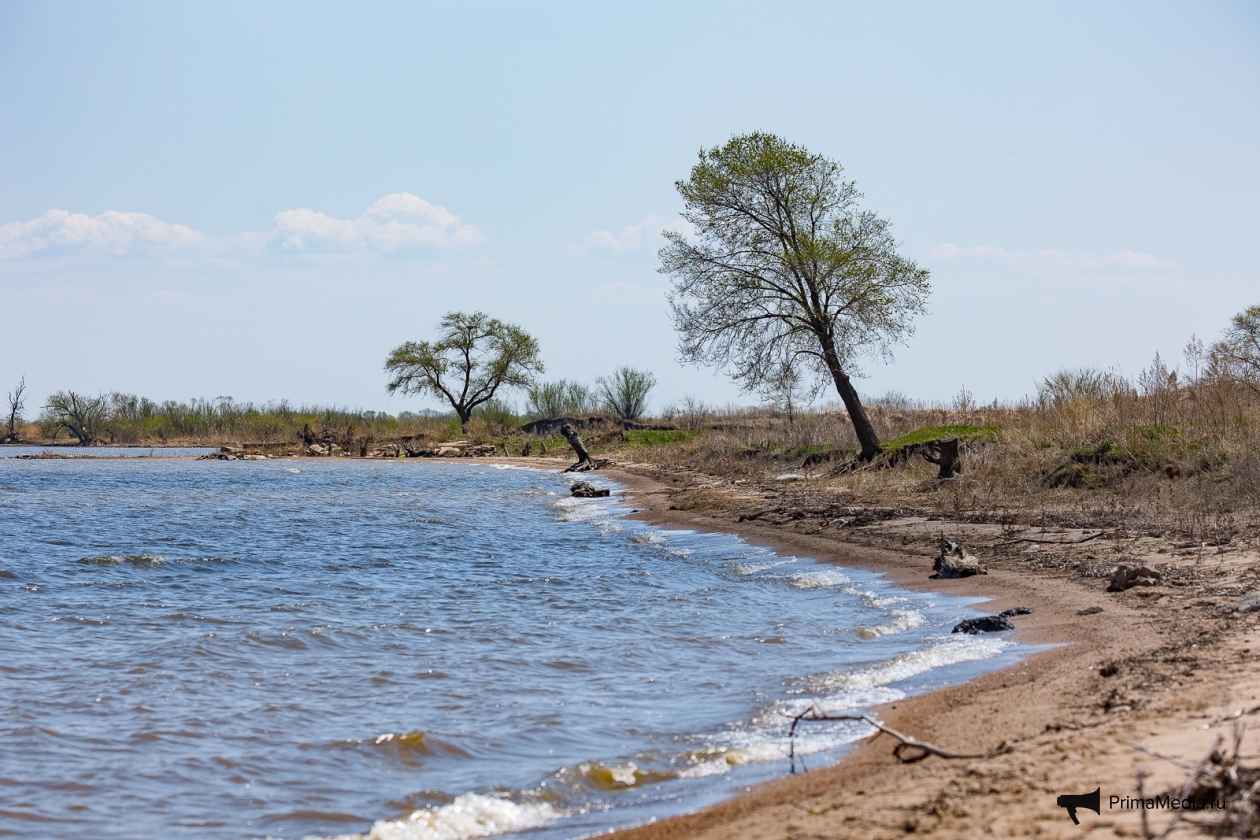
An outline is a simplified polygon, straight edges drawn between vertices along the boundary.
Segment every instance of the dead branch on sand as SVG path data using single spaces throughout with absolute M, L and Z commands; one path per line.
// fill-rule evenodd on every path
M 902 763 L 914 763 L 933 755 L 946 759 L 985 759 L 1001 751 L 1001 749 L 985 754 L 966 754 L 956 753 L 903 734 L 887 726 L 870 715 L 850 713 L 832 714 L 822 712 L 815 707 L 811 708 L 793 717 L 789 732 L 791 773 L 795 774 L 795 733 L 797 725 L 803 721 L 848 720 L 857 720 L 864 721 L 878 730 L 895 738 L 900 742 L 893 750 L 893 755 Z M 902 752 L 907 748 L 918 750 L 917 754 L 906 756 Z

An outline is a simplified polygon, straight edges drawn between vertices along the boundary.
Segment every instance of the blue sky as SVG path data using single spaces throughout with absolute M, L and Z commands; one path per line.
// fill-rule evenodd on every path
M 691 393 L 711 402 L 748 401 L 717 371 L 679 366 L 657 265 L 658 232 L 682 210 L 672 182 L 685 177 L 699 150 L 751 130 L 769 130 L 839 161 L 913 257 L 933 272 L 931 310 L 892 364 L 869 363 L 860 391 L 948 400 L 964 385 L 980 400 L 1019 398 L 1060 366 L 1117 366 L 1134 374 L 1158 351 L 1176 360 L 1191 333 L 1209 341 L 1245 306 L 1260 302 L 1260 6 L 1253 3 L 548 4 L 41 3 L 0 3 L 0 391 L 25 374 L 35 405 L 54 389 L 134 391 L 159 399 L 228 395 L 258 401 L 275 398 L 395 411 L 436 403 L 385 396 L 382 360 L 397 343 L 428 337 L 444 311 L 482 309 L 537 334 L 552 377 L 589 380 L 624 363 L 652 369 L 660 380 L 655 406 Z

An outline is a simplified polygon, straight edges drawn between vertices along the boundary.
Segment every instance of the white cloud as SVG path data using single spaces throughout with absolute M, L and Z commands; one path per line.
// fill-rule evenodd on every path
M 1119 251 L 1106 254 L 1098 254 L 1090 252 L 1068 252 L 1055 249 L 1010 251 L 1002 248 L 980 245 L 959 248 L 949 242 L 929 250 L 924 259 L 931 261 L 948 261 L 962 259 L 972 259 L 1011 265 L 1093 269 L 1104 268 L 1159 270 L 1175 268 L 1174 264 L 1145 253 L 1129 251 Z
M 410 193 L 396 193 L 375 201 L 358 219 L 340 220 L 310 209 L 296 209 L 277 213 L 275 230 L 270 238 L 271 246 L 283 252 L 344 253 L 370 251 L 389 254 L 418 249 L 471 246 L 484 241 L 476 226 L 461 224 L 458 217 L 443 207 L 432 204 Z
M 164 222 L 144 213 L 110 211 L 94 216 L 54 209 L 34 220 L 0 224 L 0 260 L 12 260 L 35 256 L 95 253 L 110 256 L 123 256 L 135 254 L 168 254 L 198 248 L 205 244 L 207 238 L 199 232 L 182 225 Z
M 178 256 L 245 256 L 265 249 L 284 254 L 373 253 L 394 255 L 429 249 L 472 246 L 485 241 L 475 226 L 460 223 L 458 215 L 409 193 L 395 193 L 378 199 L 356 219 L 340 220 L 309 208 L 278 212 L 272 230 L 215 238 L 183 225 L 165 222 L 143 213 L 110 211 L 94 216 L 55 209 L 34 220 L 0 224 L 0 262 L 55 256 L 99 256 L 121 258 L 148 258 Z
M 568 253 L 576 255 L 586 254 L 592 251 L 601 251 L 618 255 L 640 250 L 649 246 L 655 247 L 659 245 L 659 237 L 663 230 L 679 232 L 686 236 L 693 236 L 694 230 L 691 224 L 681 217 L 676 217 L 667 223 L 660 216 L 650 215 L 638 224 L 624 227 L 616 234 L 601 229 L 590 234 L 582 245 L 571 245 L 564 248 Z

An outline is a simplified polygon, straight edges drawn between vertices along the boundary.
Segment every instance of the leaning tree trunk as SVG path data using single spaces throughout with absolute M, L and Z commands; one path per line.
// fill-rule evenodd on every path
M 571 425 L 566 423 L 560 429 L 562 435 L 564 436 L 579 458 L 578 464 L 588 463 L 592 460 L 584 445 L 577 433 Z
M 838 360 L 833 352 L 826 352 L 826 356 L 828 367 L 833 377 L 836 387 L 849 415 L 861 448 L 860 460 L 870 462 L 880 453 L 880 441 L 864 410 L 859 397 L 848 376 L 841 368 Z

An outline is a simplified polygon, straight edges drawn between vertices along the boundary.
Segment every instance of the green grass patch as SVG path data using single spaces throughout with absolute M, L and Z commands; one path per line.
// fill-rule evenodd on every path
M 691 438 L 696 434 L 695 430 L 635 430 L 626 432 L 630 446 L 647 447 L 665 445 L 683 442 Z
M 991 438 L 996 435 L 997 426 L 990 426 L 949 425 L 941 426 L 924 427 L 892 440 L 881 442 L 881 451 L 891 452 L 906 446 L 924 443 L 935 440 L 944 440 L 955 438 L 966 441 L 977 441 Z

